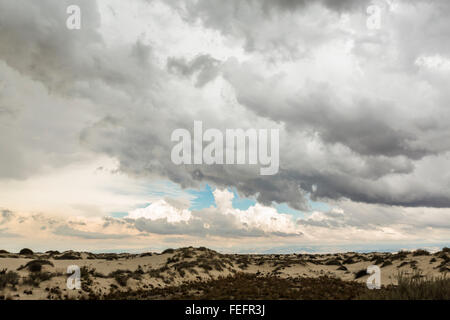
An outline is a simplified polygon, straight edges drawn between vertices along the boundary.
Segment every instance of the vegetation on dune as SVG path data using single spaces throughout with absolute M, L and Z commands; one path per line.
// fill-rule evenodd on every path
M 364 285 L 356 282 L 348 282 L 329 277 L 285 279 L 273 276 L 260 277 L 254 274 L 238 273 L 237 274 L 208 281 L 195 281 L 186 283 L 179 286 L 170 286 L 163 288 L 155 288 L 148 290 L 124 291 L 114 291 L 102 298 L 107 299 L 199 299 L 203 300 L 216 299 L 238 299 L 240 300 L 255 299 L 355 299 L 361 293 L 367 290 Z
M 391 300 L 450 300 L 450 279 L 444 276 L 440 277 L 424 277 L 418 273 L 412 276 L 407 276 L 403 274 L 399 274 L 398 279 L 398 285 L 394 286 L 389 286 L 380 290 L 375 290 L 369 291 L 359 297 L 360 299 Z
M 138 260 L 142 265 L 130 270 L 116 269 L 106 274 L 99 273 L 91 266 L 81 266 L 81 289 L 77 298 L 89 299 L 276 299 L 308 300 L 313 299 L 450 299 L 450 279 L 446 277 L 450 269 L 450 249 L 446 248 L 433 254 L 421 249 L 412 252 L 402 251 L 394 254 L 374 252 L 365 254 L 352 253 L 319 255 L 303 254 L 269 254 L 265 255 L 251 254 L 222 254 L 206 248 L 167 249 L 160 264 L 150 264 L 145 260 Z M 86 252 L 67 251 L 60 253 L 56 251 L 33 254 L 32 258 L 27 250 L 23 248 L 28 262 L 17 269 L 27 273 L 21 276 L 14 271 L 0 270 L 0 290 L 7 292 L 22 292 L 27 295 L 42 289 L 46 291 L 47 299 L 57 299 L 70 298 L 51 282 L 46 282 L 46 288 L 40 284 L 55 277 L 66 277 L 63 273 L 44 272 L 43 266 L 58 267 L 58 262 L 50 259 L 61 260 L 86 259 L 125 260 L 150 256 L 152 253 L 131 255 L 123 254 L 93 254 Z M 398 268 L 398 285 L 385 286 L 378 290 L 369 290 L 364 282 L 364 277 L 368 276 L 365 266 L 375 264 L 387 268 L 389 272 Z M 420 273 L 424 263 L 430 266 L 437 277 L 431 278 L 424 277 Z M 317 277 L 307 277 L 299 266 L 318 268 Z M 352 282 L 339 279 L 337 275 L 354 278 Z M 109 279 L 105 287 L 100 284 L 99 278 Z M 351 268 L 353 263 L 360 263 L 357 268 Z M 416 274 L 407 276 L 412 268 Z M 327 270 L 336 270 L 335 275 Z
M 31 249 L 25 248 L 23 249 L 21 249 L 19 253 L 21 255 L 33 255 L 34 253 Z
M 22 280 L 22 284 L 25 285 L 29 285 L 35 287 L 39 287 L 41 282 L 49 280 L 55 276 L 58 276 L 58 274 L 47 272 L 31 272 L 29 275 Z
M 419 249 L 413 252 L 413 256 L 427 256 L 431 254 L 427 251 L 422 249 Z
M 15 272 L 13 271 L 8 271 L 5 269 L 4 269 L 0 271 L 0 290 L 2 290 L 8 286 L 8 285 L 12 285 L 10 286 L 14 287 L 18 284 L 20 276 Z
M 53 266 L 53 263 L 47 260 L 39 259 L 35 260 L 33 260 L 29 262 L 23 266 L 20 266 L 17 270 L 19 271 L 26 268 L 27 269 L 31 272 L 39 272 L 42 270 L 42 266 L 45 265 Z

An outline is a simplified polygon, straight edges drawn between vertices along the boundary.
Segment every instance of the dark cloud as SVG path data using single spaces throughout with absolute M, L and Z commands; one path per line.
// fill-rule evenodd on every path
M 365 26 L 365 2 L 355 1 L 306 1 L 170 1 L 169 5 L 189 23 L 201 22 L 207 28 L 220 31 L 224 45 L 244 51 L 241 57 L 216 58 L 214 53 L 196 52 L 188 57 L 172 52 L 159 61 L 151 42 L 133 38 L 126 44 L 120 42 L 106 45 L 101 32 L 101 13 L 95 1 L 16 1 L 0 0 L 0 149 L 0 178 L 26 179 L 41 170 L 66 165 L 93 154 L 106 154 L 118 160 L 122 171 L 133 176 L 170 179 L 184 187 L 199 187 L 204 181 L 220 187 L 234 186 L 242 196 L 255 196 L 262 204 L 285 203 L 296 209 L 307 209 L 306 191 L 315 199 L 349 199 L 362 202 L 406 206 L 450 207 L 448 166 L 450 147 L 448 73 L 427 71 L 414 63 L 420 55 L 439 54 L 444 58 L 449 58 L 447 6 L 443 1 L 406 4 L 406 10 L 395 19 L 386 15 L 387 28 L 370 35 Z M 280 172 L 275 176 L 261 177 L 253 166 L 175 166 L 170 159 L 172 130 L 179 128 L 191 129 L 194 120 L 203 120 L 205 126 L 215 128 L 281 128 Z M 64 28 L 67 4 L 80 4 L 83 11 L 83 27 L 78 33 Z M 172 234 L 178 232 L 177 226 L 169 226 L 162 221 L 155 222 L 141 221 L 135 223 L 143 230 Z M 351 32 L 340 27 L 343 12 L 356 16 Z M 211 232 L 195 222 L 188 226 L 180 224 L 179 228 L 207 234 Z M 216 78 L 224 88 L 209 88 L 206 84 Z M 185 77 L 195 77 L 193 85 Z M 342 48 L 344 43 L 349 45 L 347 52 Z M 69 228 L 60 230 L 77 233 Z M 408 32 L 413 24 L 415 32 Z
M 187 77 L 189 77 L 196 74 L 196 86 L 201 87 L 218 76 L 219 72 L 220 61 L 211 57 L 210 55 L 200 55 L 189 61 L 184 58 L 177 58 L 173 57 L 169 58 L 167 62 L 167 66 L 168 70 L 173 72 L 177 72 Z
M 404 208 L 369 204 L 355 203 L 345 201 L 339 204 L 343 208 L 339 210 L 333 210 L 325 212 L 315 213 L 311 217 L 298 219 L 297 224 L 303 226 L 309 226 L 335 229 L 353 227 L 362 230 L 381 230 L 384 228 L 394 228 L 398 232 L 403 231 L 410 234 L 421 231 L 427 228 L 445 230 L 450 228 L 450 224 L 448 218 L 448 213 L 446 209 L 434 209 L 425 215 L 422 210 L 418 209 L 408 210 Z

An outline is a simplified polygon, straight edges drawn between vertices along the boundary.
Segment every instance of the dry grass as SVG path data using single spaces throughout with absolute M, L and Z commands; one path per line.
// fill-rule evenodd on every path
M 208 281 L 199 281 L 191 282 L 178 286 L 173 286 L 162 288 L 155 288 L 148 290 L 124 291 L 126 292 L 116 291 L 111 293 L 103 297 L 105 299 L 198 299 L 205 300 L 227 299 L 250 300 L 268 299 L 270 300 L 287 299 L 291 300 L 306 299 L 354 299 L 367 290 L 364 285 L 356 282 L 347 282 L 334 278 L 325 277 L 315 278 L 305 278 L 287 279 L 271 276 L 259 277 L 255 275 L 242 273 L 231 276 L 223 277 Z
M 450 300 L 450 278 L 444 277 L 427 278 L 418 273 L 412 276 L 406 276 L 403 274 L 399 274 L 398 279 L 398 285 L 394 286 L 390 286 L 381 290 L 373 290 L 360 296 L 359 299 L 394 300 Z
M 8 285 L 12 285 L 10 286 L 15 287 L 19 282 L 19 276 L 16 272 L 12 271 L 8 271 L 5 269 L 1 271 L 0 272 L 0 289 L 2 290 L 8 286 Z

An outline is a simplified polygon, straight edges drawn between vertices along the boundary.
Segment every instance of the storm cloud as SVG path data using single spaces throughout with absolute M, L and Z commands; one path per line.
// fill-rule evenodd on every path
M 420 207 L 450 208 L 450 117 L 449 70 L 441 67 L 450 60 L 450 5 L 445 1 L 396 1 L 393 7 L 383 0 L 381 30 L 369 30 L 366 25 L 368 1 L 268 1 L 137 1 L 132 5 L 142 10 L 135 20 L 142 29 L 127 25 L 126 6 L 113 1 L 54 1 L 0 0 L 0 179 L 23 179 L 97 155 L 105 155 L 118 160 L 118 171 L 133 177 L 170 180 L 184 188 L 196 188 L 206 182 L 220 188 L 234 187 L 244 197 L 254 196 L 260 204 L 285 203 L 295 209 L 308 210 L 308 200 L 348 200 L 366 204 Z M 170 160 L 172 130 L 179 128 L 192 129 L 194 120 L 202 120 L 206 128 L 270 128 L 280 128 L 280 169 L 278 175 L 262 177 L 252 165 L 176 166 Z M 166 234 L 209 232 L 222 235 L 240 230 L 216 214 L 208 230 L 204 227 L 207 216 L 167 227 L 167 221 L 136 219 L 135 226 L 138 230 Z M 83 12 L 81 30 L 69 30 L 65 27 L 66 9 L 69 4 L 78 4 Z M 58 231 L 92 239 L 100 235 L 76 232 L 66 227 Z M 262 230 L 247 229 L 247 235 L 261 236 Z M 331 224 L 340 220 L 324 220 Z

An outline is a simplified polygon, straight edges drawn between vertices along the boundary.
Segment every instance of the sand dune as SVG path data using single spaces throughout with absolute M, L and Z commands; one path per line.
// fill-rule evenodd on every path
M 239 275 L 246 275 L 255 279 L 268 278 L 272 281 L 315 279 L 333 279 L 350 283 L 362 289 L 368 276 L 364 271 L 370 265 L 378 265 L 381 270 L 381 282 L 383 286 L 396 285 L 398 274 L 411 275 L 420 274 L 426 277 L 437 277 L 446 275 L 450 270 L 450 250 L 446 248 L 433 254 L 422 250 L 412 252 L 386 253 L 368 253 L 362 254 L 353 252 L 333 254 L 267 254 L 263 255 L 253 254 L 248 255 L 222 254 L 206 248 L 190 248 L 170 249 L 160 253 L 126 254 L 98 254 L 69 251 L 64 252 L 50 251 L 45 253 L 17 254 L 0 251 L 0 298 L 7 299 L 74 299 L 127 297 L 126 293 L 135 292 L 154 292 L 150 298 L 172 298 L 162 289 L 181 287 L 191 296 L 196 294 L 186 284 L 207 282 L 226 277 L 230 279 Z M 71 291 L 67 286 L 67 268 L 71 265 L 77 265 L 81 271 L 81 289 Z

